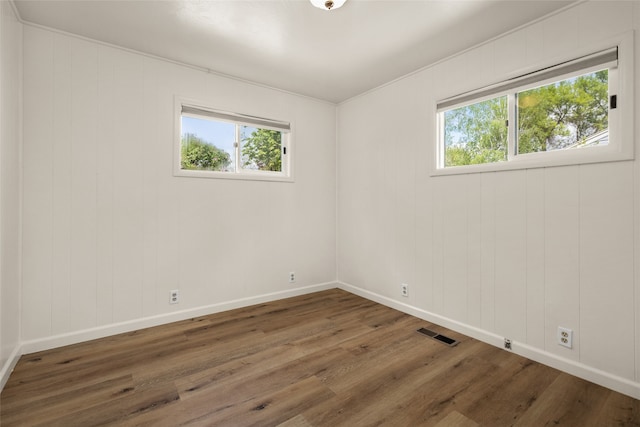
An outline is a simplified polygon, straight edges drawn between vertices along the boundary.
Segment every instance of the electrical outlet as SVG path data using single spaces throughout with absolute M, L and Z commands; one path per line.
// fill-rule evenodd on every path
M 504 348 L 508 350 L 512 350 L 512 341 L 509 339 L 505 338 L 504 341 Z
M 572 345 L 573 331 L 570 329 L 562 327 L 558 327 L 558 334 L 557 336 L 559 345 L 569 348 L 572 348 Z
M 289 283 L 294 283 L 296 281 L 295 276 L 295 272 L 290 272 L 289 275 Z
M 179 302 L 179 290 L 171 290 L 170 293 L 170 298 L 169 303 L 172 304 L 178 304 Z
M 401 284 L 401 295 L 404 297 L 408 297 L 409 295 L 409 285 L 407 284 Z

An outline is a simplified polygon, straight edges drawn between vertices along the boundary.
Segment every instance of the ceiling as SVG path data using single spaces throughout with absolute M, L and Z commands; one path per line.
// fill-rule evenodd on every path
M 257 1 L 235 0 L 177 0 L 155 1 L 125 0 L 13 0 L 22 20 L 169 59 L 209 69 L 217 73 L 228 75 L 288 91 L 338 103 L 562 8 L 575 1 L 512 0 L 508 1 L 466 0 L 348 0 L 342 8 L 330 11 L 317 9 L 307 0 L 267 0 Z

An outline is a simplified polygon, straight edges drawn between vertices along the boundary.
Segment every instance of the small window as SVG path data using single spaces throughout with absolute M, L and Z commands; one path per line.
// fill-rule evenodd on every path
M 598 162 L 633 158 L 633 134 L 627 119 L 632 116 L 633 106 L 629 100 L 633 83 L 629 77 L 629 57 L 625 57 L 625 68 L 622 76 L 618 46 L 572 60 L 487 87 L 438 102 L 438 141 L 436 153 L 436 174 L 457 173 Z M 625 97 L 624 110 L 620 104 L 620 97 Z M 631 51 L 627 44 L 625 53 Z
M 290 180 L 290 123 L 239 114 L 218 111 L 182 102 L 176 102 L 179 112 L 177 157 L 175 174 L 181 176 L 267 180 Z

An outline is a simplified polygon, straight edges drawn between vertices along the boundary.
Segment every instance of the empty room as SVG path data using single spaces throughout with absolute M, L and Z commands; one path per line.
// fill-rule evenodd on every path
M 0 425 L 5 426 L 514 426 L 639 426 L 640 420 L 640 181 L 639 140 L 640 1 L 404 0 L 0 0 Z

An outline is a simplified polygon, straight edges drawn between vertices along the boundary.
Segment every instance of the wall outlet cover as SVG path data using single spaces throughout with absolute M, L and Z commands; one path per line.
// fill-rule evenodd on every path
M 558 337 L 557 335 L 558 344 L 560 345 L 571 349 L 572 345 L 573 331 L 570 329 L 562 327 L 558 327 Z

